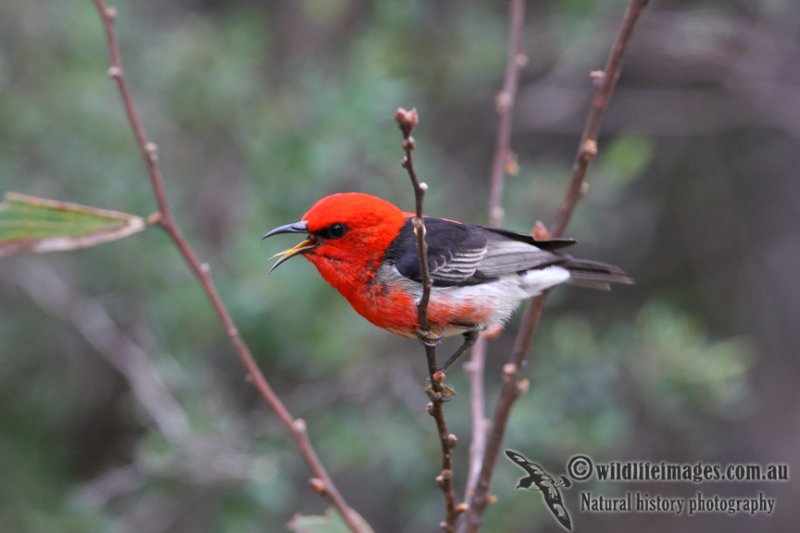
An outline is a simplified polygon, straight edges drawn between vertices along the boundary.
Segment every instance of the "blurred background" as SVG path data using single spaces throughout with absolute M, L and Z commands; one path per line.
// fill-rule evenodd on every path
M 417 169 L 429 186 L 428 213 L 484 224 L 495 126 L 494 102 L 506 61 L 506 2 L 311 0 L 296 1 L 118 0 L 118 28 L 127 76 L 149 135 L 156 143 L 176 218 L 204 260 L 265 373 L 295 415 L 305 418 L 318 451 L 349 502 L 381 532 L 436 531 L 443 514 L 442 496 L 433 483 L 440 457 L 433 423 L 425 412 L 423 351 L 416 342 L 396 338 L 366 323 L 300 258 L 267 277 L 268 256 L 295 243 L 292 239 L 257 240 L 269 228 L 297 220 L 316 199 L 336 191 L 357 190 L 381 195 L 408 210 L 414 206 L 392 113 L 398 105 L 419 109 Z M 800 217 L 796 160 L 800 147 L 800 4 L 790 0 L 691 2 L 654 0 L 637 27 L 589 175 L 590 188 L 566 233 L 580 241 L 573 254 L 621 265 L 639 282 L 606 294 L 566 287 L 552 293 L 526 372 L 532 385 L 516 408 L 504 443 L 556 473 L 575 452 L 609 460 L 799 463 L 800 393 L 798 385 Z M 164 234 L 153 229 L 119 242 L 70 253 L 3 258 L 0 262 L 0 531 L 280 532 L 295 513 L 319 514 L 327 504 L 307 488 L 309 474 L 282 426 L 256 395 L 203 294 Z M 91 2 L 4 0 L 0 5 L 0 189 L 146 215 L 156 210 L 146 173 L 107 70 L 109 62 L 100 20 Z M 504 227 L 526 232 L 538 218 L 549 223 L 564 192 L 590 95 L 589 70 L 601 68 L 626 4 L 623 0 L 529 2 L 523 47 L 530 60 L 522 75 L 512 144 L 521 170 L 506 183 Z M 792 483 L 580 485 L 565 493 L 578 531 L 797 531 L 799 485 Z M 766 495 L 778 499 L 773 517 L 713 514 L 690 519 L 663 514 L 584 514 L 576 510 L 579 489 L 613 496 L 628 489 L 671 495 Z M 538 496 L 513 490 L 521 471 L 501 457 L 492 489 L 499 501 L 486 514 L 486 531 L 560 531 Z M 463 488 L 469 437 L 469 396 L 463 369 L 449 375 L 460 396 L 447 405 L 448 421 L 462 443 L 456 450 L 456 487 Z M 517 321 L 490 348 L 487 386 L 492 407 Z

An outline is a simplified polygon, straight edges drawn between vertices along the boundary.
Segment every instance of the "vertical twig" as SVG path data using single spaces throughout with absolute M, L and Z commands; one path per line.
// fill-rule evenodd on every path
M 116 9 L 107 6 L 103 0 L 95 0 L 105 31 L 112 64 L 107 73 L 117 84 L 129 122 L 147 164 L 151 183 L 158 206 L 158 223 L 171 239 L 204 290 L 227 334 L 232 345 L 247 371 L 249 379 L 289 432 L 314 476 L 311 480 L 312 488 L 331 502 L 351 530 L 358 533 L 362 530 L 353 512 L 336 487 L 313 448 L 307 433 L 304 420 L 294 418 L 272 388 L 258 367 L 253 356 L 221 299 L 210 275 L 208 265 L 201 262 L 175 222 L 164 192 L 164 184 L 158 163 L 157 146 L 148 140 L 126 82 L 115 31 Z
M 411 133 L 418 122 L 417 109 L 407 110 L 399 108 L 394 115 L 403 135 L 403 148 L 405 155 L 402 164 L 411 179 L 415 194 L 415 215 L 412 221 L 416 237 L 423 291 L 417 306 L 419 327 L 416 334 L 425 347 L 430 383 L 433 393 L 426 409 L 436 422 L 442 453 L 442 470 L 435 480 L 445 496 L 446 515 L 445 520 L 440 523 L 440 528 L 449 533 L 455 531 L 455 526 L 459 513 L 463 511 L 463 506 L 456 505 L 456 498 L 452 480 L 452 451 L 457 443 L 457 437 L 448 431 L 443 409 L 444 393 L 441 383 L 444 378 L 443 372 L 437 371 L 436 358 L 436 347 L 439 342 L 440 336 L 430 328 L 427 317 L 427 311 L 432 285 L 427 259 L 427 246 L 425 238 L 426 231 L 423 216 L 423 203 L 427 184 L 419 182 L 413 163 L 413 152 L 415 143 Z
M 605 111 L 609 103 L 620 73 L 622 60 L 636 23 L 649 0 L 630 0 L 603 72 L 595 71 L 591 74 L 596 88 L 573 167 L 569 188 L 556 216 L 552 232 L 553 237 L 561 236 L 581 195 L 585 174 L 589 164 L 597 152 L 597 138 Z M 537 328 L 547 294 L 545 293 L 533 300 L 524 314 L 518 334 L 515 340 L 510 361 L 503 367 L 503 386 L 496 406 L 477 484 L 468 508 L 466 531 L 475 532 L 480 528 L 483 513 L 489 500 L 489 490 L 494 468 L 498 457 L 506 427 L 514 402 L 527 386 L 527 381 L 519 378 L 530 342 Z
M 507 62 L 503 86 L 496 100 L 496 108 L 499 118 L 495 148 L 490 178 L 490 191 L 488 207 L 489 225 L 495 227 L 500 226 L 503 218 L 502 197 L 506 172 L 513 156 L 510 145 L 514 109 L 519 82 L 520 69 L 527 63 L 527 58 L 522 52 L 523 27 L 525 16 L 525 0 L 511 0 L 509 7 L 509 32 Z M 472 434 L 470 446 L 468 476 L 464 498 L 469 501 L 476 485 L 485 448 L 487 425 L 485 409 L 484 371 L 488 340 L 483 333 L 471 350 L 471 355 L 468 367 L 470 387 Z
M 598 150 L 597 141 L 604 116 L 620 74 L 622 61 L 635 26 L 642 11 L 650 0 L 632 0 L 629 4 L 603 71 L 592 71 L 590 75 L 595 87 L 595 91 L 572 169 L 570 184 L 554 220 L 551 230 L 552 237 L 561 237 L 584 190 L 584 177 L 588 167 Z
M 494 226 L 500 226 L 503 218 L 502 199 L 506 170 L 513 157 L 510 145 L 513 116 L 519 82 L 519 75 L 521 68 L 527 64 L 528 58 L 522 51 L 523 26 L 525 17 L 525 0 L 511 0 L 509 8 L 509 27 L 508 56 L 502 91 L 496 96 L 496 109 L 499 120 L 490 180 L 489 211 L 489 225 Z
M 403 135 L 403 148 L 405 155 L 402 161 L 402 166 L 406 169 L 412 183 L 415 195 L 415 216 L 412 222 L 417 240 L 422 286 L 422 293 L 420 301 L 417 305 L 418 311 L 418 320 L 420 328 L 425 335 L 421 340 L 436 345 L 428 324 L 427 317 L 427 311 L 432 285 L 427 258 L 427 245 L 425 237 L 426 230 L 423 218 L 423 208 L 425 191 L 427 191 L 427 184 L 419 182 L 413 162 L 413 151 L 415 147 L 415 142 L 411 134 L 418 123 L 418 114 L 416 109 L 406 110 L 399 107 L 395 114 L 395 119 Z

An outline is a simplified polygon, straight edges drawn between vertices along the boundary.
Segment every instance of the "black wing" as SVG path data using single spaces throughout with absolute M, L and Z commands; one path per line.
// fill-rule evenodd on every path
M 542 490 L 543 496 L 546 504 L 554 516 L 567 530 L 572 531 L 572 527 L 571 518 L 565 506 L 560 491 L 551 485 L 547 490 Z
M 496 279 L 500 276 L 566 262 L 570 257 L 548 251 L 571 245 L 575 241 L 568 239 L 558 239 L 546 241 L 538 241 L 529 236 L 508 231 L 487 228 L 426 216 L 425 221 L 428 250 L 428 266 L 434 286 L 475 285 Z M 385 259 L 395 265 L 400 274 L 417 282 L 421 282 L 417 245 L 412 223 L 409 218 L 387 251 Z
M 539 465 L 530 461 L 521 454 L 512 450 L 506 450 L 505 453 L 513 462 L 529 473 L 536 487 L 541 491 L 546 504 L 557 521 L 568 530 L 572 532 L 572 527 L 571 518 L 565 506 L 560 492 L 555 485 L 555 478 L 546 471 Z
M 530 461 L 521 454 L 512 450 L 506 450 L 505 453 L 513 462 L 519 466 L 534 478 L 534 482 L 538 488 L 541 488 L 541 482 L 544 478 L 550 476 L 539 465 Z

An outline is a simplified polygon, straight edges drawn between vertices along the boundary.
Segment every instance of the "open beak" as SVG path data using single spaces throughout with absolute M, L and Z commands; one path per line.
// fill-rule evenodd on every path
M 308 235 L 306 239 L 293 247 L 273 255 L 271 258 L 279 258 L 268 271 L 269 274 L 281 264 L 296 255 L 304 253 L 314 248 L 319 244 L 316 238 L 312 235 Z M 306 220 L 294 223 L 285 225 L 274 229 L 262 236 L 261 241 L 274 235 L 286 233 L 308 233 Z

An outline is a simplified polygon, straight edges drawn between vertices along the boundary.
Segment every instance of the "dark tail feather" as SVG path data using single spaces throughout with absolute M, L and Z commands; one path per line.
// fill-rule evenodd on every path
M 577 286 L 601 290 L 610 290 L 610 283 L 615 283 L 631 285 L 635 283 L 633 279 L 624 272 L 621 268 L 604 263 L 595 261 L 570 258 L 560 265 L 569 270 L 571 277 L 568 283 Z

